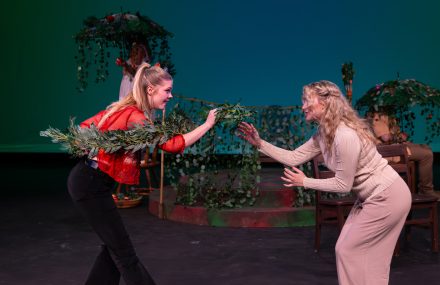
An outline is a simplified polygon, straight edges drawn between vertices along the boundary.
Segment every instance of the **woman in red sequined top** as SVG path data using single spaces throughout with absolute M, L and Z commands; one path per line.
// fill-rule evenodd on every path
M 97 156 L 91 160 L 85 159 L 80 161 L 72 170 L 68 179 L 68 190 L 74 202 L 103 242 L 103 246 L 87 279 L 86 284 L 118 284 L 121 275 L 127 285 L 136 284 L 156 284 L 144 266 L 139 260 L 111 195 L 116 182 L 127 184 L 138 184 L 140 173 L 136 154 L 122 151 L 110 154 L 100 150 Z M 154 110 L 161 110 L 165 108 L 167 103 L 172 97 L 173 79 L 167 71 L 158 66 L 143 64 L 138 69 L 134 79 L 133 91 L 121 100 L 109 105 L 106 110 L 102 111 L 81 123 L 81 127 L 89 127 L 93 124 L 103 131 L 118 130 L 127 130 L 137 124 L 153 123 Z M 173 153 L 182 153 L 184 149 L 199 140 L 215 124 L 216 110 L 212 109 L 209 113 L 205 123 L 188 133 L 175 136 L 163 144 L 159 146 L 162 150 Z

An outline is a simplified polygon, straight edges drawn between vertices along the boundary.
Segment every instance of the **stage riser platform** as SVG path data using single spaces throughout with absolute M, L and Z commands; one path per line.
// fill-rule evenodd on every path
M 192 207 L 179 205 L 175 205 L 175 200 L 176 194 L 174 188 L 167 186 L 164 189 L 164 213 L 165 219 L 180 222 L 206 226 L 227 227 L 288 227 L 309 226 L 314 225 L 315 219 L 315 208 L 311 206 L 307 207 L 293 207 L 296 197 L 296 193 L 293 189 L 284 187 L 281 179 L 282 169 L 278 168 L 270 169 L 263 169 L 260 175 L 262 181 L 258 186 L 259 194 L 255 203 L 252 207 L 248 207 L 232 209 L 209 209 L 202 207 Z M 148 208 L 149 212 L 159 217 L 159 191 L 150 192 Z

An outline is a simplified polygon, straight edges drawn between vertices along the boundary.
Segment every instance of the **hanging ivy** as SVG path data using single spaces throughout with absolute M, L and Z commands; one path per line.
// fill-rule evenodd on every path
M 173 35 L 160 25 L 138 12 L 134 14 L 126 12 L 115 14 L 110 14 L 102 18 L 97 18 L 94 16 L 89 17 L 82 22 L 84 26 L 74 37 L 75 41 L 78 47 L 76 57 L 77 68 L 78 90 L 82 92 L 87 87 L 90 76 L 90 71 L 93 67 L 96 73 L 94 80 L 96 83 L 105 81 L 109 74 L 108 70 L 109 64 L 115 61 L 110 57 L 115 50 L 119 52 L 119 57 L 123 58 L 127 58 L 131 47 L 133 43 L 145 44 L 152 62 L 160 62 L 162 67 L 167 67 L 171 75 L 175 75 L 175 70 L 174 65 L 171 60 L 171 54 L 168 41 Z
M 305 142 L 314 131 L 314 127 L 306 122 L 302 114 L 300 106 L 257 106 L 259 107 L 234 105 L 233 111 L 228 112 L 227 117 L 232 115 L 240 119 L 235 122 L 223 120 L 213 129 L 183 155 L 169 156 L 166 160 L 166 176 L 177 192 L 176 203 L 189 206 L 204 206 L 210 208 L 235 208 L 253 205 L 259 194 L 258 185 L 261 179 L 259 175 L 261 169 L 259 153 L 255 148 L 235 135 L 236 122 L 241 121 L 247 121 L 254 124 L 264 139 L 277 146 L 287 149 L 293 149 Z M 218 103 L 180 96 L 174 96 L 178 107 L 184 109 L 187 115 L 194 119 L 206 117 L 207 110 L 217 106 Z M 300 187 L 295 187 L 293 191 L 297 192 L 294 206 L 314 205 L 314 191 L 306 190 Z M 310 162 L 299 167 L 309 176 L 313 175 Z
M 407 133 L 410 137 L 414 135 L 415 127 L 414 123 L 417 117 L 425 121 L 425 134 L 424 141 L 428 144 L 432 142 L 434 138 L 440 136 L 440 90 L 420 82 L 413 79 L 405 79 L 403 80 L 392 80 L 375 86 L 369 89 L 356 103 L 356 107 L 360 112 L 375 111 L 382 111 L 398 118 L 401 129 Z

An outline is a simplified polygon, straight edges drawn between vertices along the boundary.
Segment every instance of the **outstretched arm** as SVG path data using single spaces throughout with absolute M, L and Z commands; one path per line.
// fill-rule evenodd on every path
M 259 134 L 255 127 L 251 124 L 245 122 L 241 122 L 239 126 L 237 135 L 259 149 L 259 151 L 271 157 L 281 163 L 285 165 L 292 166 L 296 166 L 308 161 L 321 152 L 320 148 L 317 142 L 312 138 L 310 139 L 304 144 L 294 150 L 286 150 L 275 146 L 264 140 L 260 138 Z
M 183 135 L 183 137 L 185 141 L 185 147 L 189 147 L 190 146 L 196 142 L 208 131 L 215 125 L 215 122 L 217 109 L 212 109 L 209 113 L 205 122 L 192 131 Z
M 186 147 L 190 146 L 199 140 L 209 130 L 215 125 L 216 113 L 217 109 L 212 109 L 209 113 L 205 122 L 190 132 L 182 135 L 182 134 L 177 135 L 171 138 L 167 141 L 159 146 L 159 148 L 167 152 L 174 153 L 182 153 Z M 137 124 L 145 122 L 145 118 L 144 114 L 139 112 L 139 113 L 134 114 L 129 118 L 132 122 Z

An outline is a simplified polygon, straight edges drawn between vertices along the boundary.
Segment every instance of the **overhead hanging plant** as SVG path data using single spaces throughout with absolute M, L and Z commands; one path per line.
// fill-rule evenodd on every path
M 147 17 L 142 15 L 138 11 L 135 15 L 128 12 L 123 12 L 116 14 L 110 14 L 104 17 L 100 18 L 93 16 L 86 18 L 83 23 L 84 27 L 74 36 L 75 41 L 78 47 L 76 59 L 77 67 L 77 78 L 79 83 L 78 90 L 82 92 L 87 87 L 90 74 L 90 70 L 93 66 L 96 73 L 94 80 L 96 83 L 105 81 L 109 74 L 108 70 L 109 64 L 114 62 L 110 55 L 116 50 L 121 58 L 127 58 L 131 47 L 133 43 L 145 44 L 152 62 L 160 62 L 161 66 L 167 67 L 171 75 L 175 75 L 175 70 L 174 65 L 171 60 L 171 54 L 168 41 L 173 35 L 160 25 Z
M 423 120 L 425 124 L 426 130 L 424 139 L 426 143 L 432 142 L 434 138 L 440 136 L 440 90 L 413 79 L 405 79 L 401 80 L 393 80 L 378 84 L 369 89 L 356 103 L 356 107 L 360 112 L 373 111 L 382 111 L 395 116 L 399 119 L 400 127 L 410 136 L 414 135 L 414 131 L 415 127 L 414 123 L 417 117 Z M 417 115 L 416 110 L 420 110 Z

